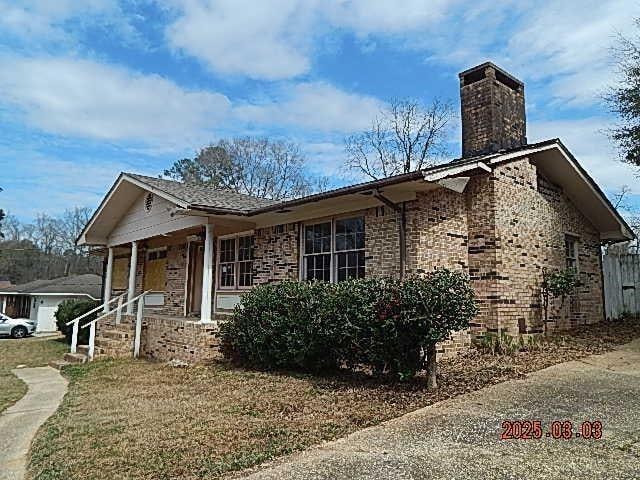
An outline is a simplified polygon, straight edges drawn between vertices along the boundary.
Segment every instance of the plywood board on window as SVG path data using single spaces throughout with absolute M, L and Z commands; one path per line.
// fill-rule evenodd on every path
M 146 260 L 144 275 L 144 290 L 159 291 L 164 291 L 166 283 L 166 269 L 167 261 L 165 257 L 161 259 L 151 260 Z
M 115 258 L 113 263 L 112 278 L 112 290 L 123 290 L 127 289 L 128 285 L 129 265 L 129 258 L 123 257 L 125 258 Z

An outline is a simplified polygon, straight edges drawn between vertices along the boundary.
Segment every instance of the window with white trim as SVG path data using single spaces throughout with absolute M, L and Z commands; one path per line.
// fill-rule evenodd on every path
M 352 218 L 342 218 L 329 221 L 305 225 L 303 243 L 303 279 L 308 280 L 341 281 L 350 278 L 363 278 L 365 274 L 365 234 L 364 217 L 354 217 Z
M 565 250 L 566 264 L 566 268 L 572 270 L 576 272 L 578 271 L 578 263 L 577 244 L 578 238 L 572 235 L 566 234 L 565 237 Z
M 254 239 L 253 235 L 239 235 L 219 239 L 218 270 L 218 281 L 220 289 L 231 289 L 248 288 L 252 286 L 253 273 L 254 245 Z

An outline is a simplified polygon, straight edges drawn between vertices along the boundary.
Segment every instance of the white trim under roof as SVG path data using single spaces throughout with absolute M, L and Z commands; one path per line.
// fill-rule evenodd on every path
M 20 292 L 0 292 L 0 295 L 8 295 L 6 296 L 12 295 L 35 296 L 85 296 L 90 298 L 94 300 L 100 300 L 96 298 L 89 294 L 83 293 L 53 293 L 49 292 L 45 293 L 33 292 L 34 293 Z
M 90 244 L 87 240 L 86 236 L 88 231 L 92 228 L 95 222 L 101 214 L 106 206 L 122 184 L 125 181 L 142 189 L 148 191 L 173 203 L 182 208 L 188 208 L 188 203 L 168 193 L 153 187 L 132 177 L 125 173 L 121 173 L 114 183 L 105 197 L 87 224 L 83 229 L 76 242 L 79 245 L 83 245 Z

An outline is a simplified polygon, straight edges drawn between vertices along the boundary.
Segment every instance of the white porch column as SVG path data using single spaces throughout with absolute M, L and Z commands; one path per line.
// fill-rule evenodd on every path
M 108 312 L 109 310 L 108 302 L 111 300 L 112 280 L 114 252 L 113 247 L 109 247 L 107 260 L 106 273 L 104 287 L 104 297 L 103 299 L 104 303 L 103 312 Z
M 204 258 L 202 288 L 201 315 L 201 322 L 211 322 L 213 279 L 213 250 L 214 245 L 213 224 L 205 224 Z
M 5 314 L 6 313 L 7 297 L 8 296 L 3 296 L 2 303 L 2 309 L 1 313 Z
M 133 241 L 131 244 L 131 251 L 130 264 L 128 284 L 128 293 L 127 302 L 135 297 L 135 291 L 136 273 L 137 267 L 138 245 L 137 241 Z M 129 303 L 127 306 L 126 313 L 131 315 L 133 312 L 133 303 Z

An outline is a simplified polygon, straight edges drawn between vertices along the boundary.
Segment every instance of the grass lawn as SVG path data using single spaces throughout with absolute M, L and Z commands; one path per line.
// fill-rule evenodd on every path
M 26 385 L 10 372 L 18 365 L 24 365 L 31 367 L 48 365 L 49 360 L 60 359 L 68 347 L 59 339 L 29 337 L 22 339 L 0 338 L 0 413 L 21 398 L 27 391 Z
M 476 351 L 439 363 L 441 389 L 436 392 L 427 392 L 421 379 L 409 383 L 391 384 L 356 375 L 341 375 L 323 378 L 308 375 L 267 373 L 244 370 L 221 364 L 181 368 L 140 360 L 106 360 L 64 369 L 70 380 L 69 391 L 61 407 L 41 428 L 31 448 L 29 478 L 38 480 L 65 479 L 179 479 L 218 478 L 282 455 L 341 436 L 440 400 L 496 383 L 557 363 L 604 351 L 640 336 L 640 323 L 626 322 L 612 326 L 592 327 L 570 337 L 556 337 L 535 351 L 506 356 L 493 356 Z

